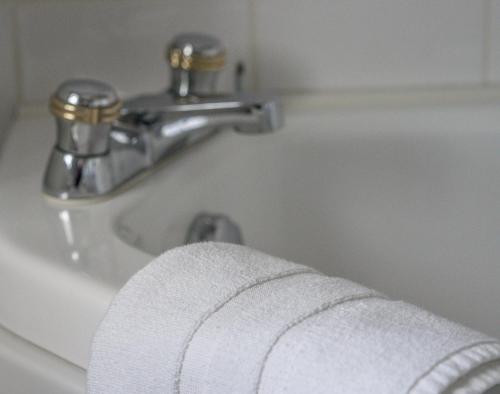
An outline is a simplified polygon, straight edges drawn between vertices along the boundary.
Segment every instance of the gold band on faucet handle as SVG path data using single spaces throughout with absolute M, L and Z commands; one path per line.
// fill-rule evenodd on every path
M 170 48 L 168 55 L 168 59 L 171 67 L 175 69 L 180 68 L 186 71 L 192 70 L 195 71 L 217 71 L 223 68 L 225 64 L 225 52 L 213 57 L 207 57 L 195 54 L 191 55 L 184 55 L 181 49 L 177 48 Z
M 187 71 L 217 71 L 222 69 L 225 63 L 226 53 L 224 48 L 219 40 L 214 37 L 207 35 L 195 33 L 187 33 L 176 36 L 167 50 L 167 59 L 170 65 L 174 69 L 179 69 Z
M 90 124 L 111 123 L 118 119 L 122 105 L 120 100 L 113 105 L 108 107 L 92 108 L 72 105 L 64 102 L 56 96 L 51 96 L 49 108 L 52 114 L 56 117 L 71 121 L 76 121 Z
M 94 125 L 102 123 L 112 123 L 119 117 L 122 104 L 115 91 L 108 85 L 98 81 L 88 80 L 70 80 L 62 84 L 50 100 L 49 108 L 52 114 L 58 118 L 64 119 L 70 121 L 80 122 Z

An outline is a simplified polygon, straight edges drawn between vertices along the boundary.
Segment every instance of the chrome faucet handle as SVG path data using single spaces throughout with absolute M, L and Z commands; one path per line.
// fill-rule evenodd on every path
M 93 80 L 83 79 L 73 79 L 62 83 L 50 99 L 50 110 L 56 119 L 57 134 L 56 143 L 51 153 L 45 172 L 43 183 L 43 190 L 47 195 L 61 199 L 76 199 L 102 195 L 113 189 L 115 173 L 111 159 L 111 133 L 115 121 L 120 115 L 121 101 L 113 88 L 105 83 Z
M 185 97 L 191 95 L 201 96 L 215 93 L 218 74 L 225 64 L 226 52 L 224 47 L 218 39 L 209 35 L 194 33 L 186 33 L 176 36 L 167 48 L 167 59 L 172 72 L 171 93 L 178 97 Z
M 122 103 L 115 90 L 109 85 L 99 81 L 87 79 L 72 79 L 61 84 L 50 99 L 50 111 L 56 117 L 57 131 L 57 141 L 56 146 L 59 150 L 81 156 L 97 155 L 106 153 L 109 148 L 109 134 L 112 124 L 119 116 Z

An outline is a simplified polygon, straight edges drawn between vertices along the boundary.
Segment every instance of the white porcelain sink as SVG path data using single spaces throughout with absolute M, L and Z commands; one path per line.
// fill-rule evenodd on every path
M 123 240 L 152 255 L 158 255 L 166 249 L 182 244 L 189 223 L 198 212 L 204 211 L 227 214 L 241 226 L 246 244 L 266 252 L 311 265 L 329 274 L 343 276 L 386 292 L 392 297 L 405 299 L 500 337 L 500 115 L 497 110 L 455 108 L 438 110 L 356 111 L 330 114 L 320 113 L 289 117 L 286 130 L 268 136 L 248 137 L 227 133 L 172 163 L 151 187 L 149 195 L 120 213 L 115 222 L 116 232 Z
M 500 338 L 500 112 L 497 105 L 472 106 L 359 109 L 287 113 L 287 126 L 279 132 L 264 136 L 244 136 L 226 132 L 186 152 L 125 193 L 103 202 L 81 205 L 59 203 L 45 199 L 40 192 L 42 172 L 54 137 L 52 121 L 47 115 L 21 118 L 11 134 L 0 161 L 0 325 L 79 366 L 86 368 L 91 337 L 113 296 L 135 271 L 166 249 L 182 244 L 189 224 L 198 212 L 225 213 L 240 225 L 246 244 L 266 252 L 313 266 L 329 274 L 346 277 L 411 302 Z

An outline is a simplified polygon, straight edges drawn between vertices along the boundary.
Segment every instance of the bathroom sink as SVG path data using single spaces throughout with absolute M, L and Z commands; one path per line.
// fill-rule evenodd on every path
M 225 214 L 240 227 L 246 244 L 268 253 L 313 266 L 329 274 L 345 277 L 378 289 L 395 298 L 401 298 L 500 338 L 500 279 L 500 154 L 500 114 L 496 105 L 429 107 L 288 111 L 284 130 L 257 138 L 224 131 L 168 161 L 152 175 L 131 185 L 126 191 L 105 200 L 82 203 L 62 203 L 43 196 L 40 190 L 43 170 L 54 139 L 54 125 L 48 114 L 25 113 L 11 132 L 0 158 L 0 325 L 35 344 L 85 369 L 87 364 L 91 337 L 114 295 L 136 271 L 165 250 L 183 244 L 191 221 L 201 212 Z
M 125 242 L 153 256 L 183 243 L 189 224 L 200 211 L 226 214 L 240 226 L 246 244 L 272 254 L 308 264 L 331 275 L 343 276 L 386 292 L 392 297 L 404 299 L 499 337 L 500 267 L 500 179 L 499 132 L 490 125 L 500 125 L 500 116 L 486 108 L 468 110 L 447 108 L 439 110 L 411 109 L 395 111 L 379 110 L 289 115 L 287 128 L 279 132 L 258 139 L 227 132 L 170 163 L 151 183 L 151 192 L 118 214 L 114 223 L 116 234 Z

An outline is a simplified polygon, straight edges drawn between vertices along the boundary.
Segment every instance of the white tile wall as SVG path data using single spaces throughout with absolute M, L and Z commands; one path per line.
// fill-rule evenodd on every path
M 242 59 L 248 64 L 248 84 L 288 92 L 356 88 L 465 85 L 480 85 L 486 81 L 500 81 L 500 0 L 312 0 L 92 0 L 45 0 L 20 2 L 17 6 L 23 102 L 44 101 L 62 80 L 76 76 L 94 77 L 108 81 L 121 91 L 127 93 L 161 89 L 168 84 L 168 73 L 163 54 L 165 43 L 180 31 L 204 31 L 219 36 L 227 45 L 231 63 Z M 233 77 L 229 69 L 222 79 L 222 87 L 231 89 Z
M 481 81 L 482 19 L 481 1 L 459 0 L 379 0 L 375 1 L 357 0 L 317 0 L 313 1 L 293 0 L 256 0 L 256 22 L 258 61 L 258 74 L 262 85 L 287 89 L 324 89 L 342 87 L 362 87 L 433 84 L 460 84 L 477 83 Z
M 46 99 L 59 83 L 67 78 L 77 76 L 93 77 L 110 82 L 119 90 L 130 93 L 164 89 L 167 85 L 168 75 L 164 54 L 165 44 L 178 32 L 193 31 L 210 32 L 223 40 L 228 49 L 230 63 L 242 59 L 251 67 L 248 2 L 244 0 L 199 1 L 195 0 L 128 1 L 99 1 L 43 2 L 24 4 L 19 9 L 20 38 L 22 54 L 24 87 L 22 96 L 29 101 Z M 221 85 L 228 89 L 233 83 L 232 73 L 227 72 Z
M 13 13 L 12 7 L 4 4 L 0 6 L 0 142 L 3 133 L 9 124 L 14 114 L 17 96 L 16 77 L 14 58 L 13 37 L 12 33 Z
M 500 0 L 492 0 L 491 4 L 491 8 L 489 9 L 490 15 L 490 34 L 489 39 L 491 47 L 491 51 L 488 57 L 489 63 L 488 67 L 489 73 L 488 78 L 491 82 L 500 83 Z

